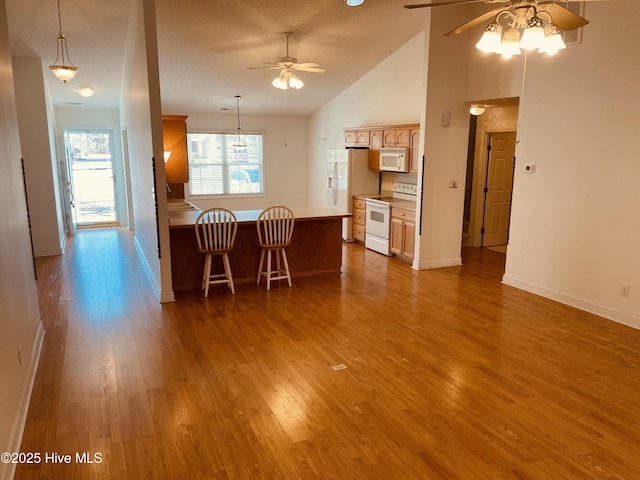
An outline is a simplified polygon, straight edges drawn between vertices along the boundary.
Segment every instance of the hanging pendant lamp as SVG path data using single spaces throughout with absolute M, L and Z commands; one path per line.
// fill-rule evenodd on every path
M 241 96 L 235 96 L 236 100 L 237 108 L 237 127 L 235 143 L 234 142 L 233 147 L 238 148 L 246 148 L 247 146 L 244 137 L 241 133 L 240 118 L 240 109 L 239 104 Z
M 56 47 L 57 54 L 53 65 L 49 67 L 55 76 L 64 82 L 65 84 L 74 77 L 78 70 L 78 67 L 75 67 L 69 58 L 66 40 L 65 36 L 62 30 L 61 19 L 60 0 L 57 0 L 59 28 L 59 33 L 57 39 L 57 49 Z M 65 65 L 67 61 L 70 65 Z

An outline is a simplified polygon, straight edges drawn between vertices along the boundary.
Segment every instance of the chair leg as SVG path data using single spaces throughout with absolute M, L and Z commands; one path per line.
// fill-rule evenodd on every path
M 283 262 L 285 267 L 285 271 L 287 278 L 289 287 L 293 286 L 292 285 L 290 271 L 286 254 L 286 250 L 282 249 L 282 254 Z
M 271 269 L 272 265 L 272 250 L 268 250 L 267 255 L 267 290 L 270 290 L 272 271 Z
M 259 267 L 257 277 L 257 282 L 255 283 L 259 284 L 262 275 L 262 271 L 265 254 L 265 250 L 263 249 L 262 249 L 259 263 Z
M 223 262 L 228 285 L 230 287 L 232 295 L 236 293 L 235 292 L 232 275 L 231 271 L 229 258 L 227 253 L 225 253 L 221 256 L 223 257 Z
M 205 263 L 203 275 L 203 283 L 204 297 L 208 297 L 209 284 L 210 280 L 211 271 L 212 257 L 211 255 L 207 254 L 205 259 Z

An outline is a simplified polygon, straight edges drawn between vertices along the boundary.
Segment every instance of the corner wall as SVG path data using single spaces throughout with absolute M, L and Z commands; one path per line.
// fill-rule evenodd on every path
M 0 0 L 0 176 L 3 180 L 3 186 L 0 190 L 0 204 L 5 205 L 0 216 L 0 366 L 0 452 L 19 452 L 20 444 L 44 332 L 40 318 L 33 264 L 21 167 L 21 152 L 8 33 L 5 0 Z M 0 480 L 12 478 L 14 465 L 0 462 Z
M 160 302 L 175 301 L 172 289 L 166 184 L 163 157 L 163 145 L 155 13 L 155 4 L 153 0 L 132 0 L 124 62 L 120 112 L 122 129 L 126 129 L 127 145 L 131 176 L 131 193 L 134 221 L 134 241 L 152 287 Z M 153 158 L 157 159 L 154 181 Z
M 33 237 L 35 256 L 59 255 L 63 253 L 66 237 L 61 200 L 61 190 L 54 132 L 53 110 L 45 82 L 42 61 L 38 58 L 13 58 L 16 103 L 21 140 L 22 153 L 25 163 L 26 178 Z
M 637 141 L 640 128 L 640 65 L 635 60 L 640 49 L 640 39 L 632 29 L 620 28 L 629 18 L 640 18 L 640 2 L 595 3 L 587 4 L 584 16 L 591 21 L 584 29 L 582 45 L 571 46 L 553 57 L 530 55 L 527 62 L 525 85 L 519 113 L 519 142 L 516 148 L 516 166 L 510 234 L 504 283 L 518 287 L 635 327 L 640 329 L 640 251 L 637 240 L 640 236 L 640 190 L 637 186 L 640 170 Z M 524 163 L 536 163 L 536 171 L 532 174 L 524 172 Z M 631 286 L 628 298 L 619 295 L 623 285 Z

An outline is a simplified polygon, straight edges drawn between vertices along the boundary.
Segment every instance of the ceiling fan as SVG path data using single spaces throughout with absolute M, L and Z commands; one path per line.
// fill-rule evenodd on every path
M 587 25 L 589 21 L 558 3 L 585 1 L 604 1 L 602 0 L 445 0 L 437 2 L 422 4 L 404 5 L 405 9 L 413 9 L 451 5 L 482 3 L 501 5 L 449 31 L 444 35 L 455 35 L 466 31 L 482 23 L 493 19 L 487 26 L 483 36 L 475 47 L 486 52 L 501 54 L 508 58 L 513 55 L 518 55 L 521 48 L 554 54 L 557 50 L 565 47 L 561 37 L 561 31 L 569 31 Z M 535 35 L 536 39 L 532 40 Z
M 286 42 L 286 56 L 280 58 L 278 62 L 263 62 L 268 66 L 256 67 L 249 67 L 246 69 L 281 69 L 280 73 L 272 83 L 276 88 L 285 89 L 293 88 L 298 89 L 305 85 L 293 72 L 293 70 L 317 73 L 324 73 L 325 69 L 321 68 L 319 64 L 314 62 L 302 63 L 298 63 L 298 59 L 289 55 L 289 39 L 292 34 L 291 32 L 283 32 L 283 36 Z

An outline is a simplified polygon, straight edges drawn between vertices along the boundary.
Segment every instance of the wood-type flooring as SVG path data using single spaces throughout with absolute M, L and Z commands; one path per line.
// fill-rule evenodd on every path
M 181 293 L 174 303 L 158 305 L 126 229 L 83 229 L 70 239 L 65 256 L 38 258 L 40 304 L 46 336 L 20 451 L 40 453 L 41 463 L 18 466 L 15 479 L 445 479 L 606 479 L 631 480 L 640 478 L 640 331 L 501 284 L 505 255 L 484 249 L 462 249 L 464 266 L 423 271 L 355 245 L 344 245 L 343 275 L 294 279 L 292 288 L 277 282 L 268 293 L 263 285 L 238 285 L 234 296 L 223 286 L 213 287 L 207 299 L 199 292 Z M 71 463 L 44 462 L 44 454 L 72 455 Z

